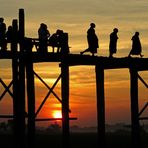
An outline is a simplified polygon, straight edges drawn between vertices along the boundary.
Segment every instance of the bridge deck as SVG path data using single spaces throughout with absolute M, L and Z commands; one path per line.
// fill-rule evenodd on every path
M 60 53 L 53 53 L 49 52 L 47 53 L 31 52 L 33 63 L 52 62 L 63 62 L 65 61 L 67 65 L 71 66 L 86 65 L 99 65 L 103 67 L 104 69 L 108 69 L 127 68 L 135 68 L 139 71 L 141 71 L 148 70 L 148 58 L 135 58 L 129 57 L 117 58 L 113 58 L 97 56 L 84 55 L 76 54 L 71 54 L 63 55 Z M 19 52 L 15 53 L 10 52 L 12 51 L 9 51 L 5 52 L 0 52 L 0 59 L 9 59 L 18 58 L 27 57 L 28 55 L 29 54 L 25 53 L 24 54 Z

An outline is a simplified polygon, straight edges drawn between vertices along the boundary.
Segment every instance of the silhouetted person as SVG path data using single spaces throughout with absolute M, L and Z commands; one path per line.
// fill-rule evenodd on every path
M 141 43 L 139 37 L 139 32 L 135 32 L 135 33 L 132 38 L 131 41 L 132 39 L 132 48 L 129 54 L 129 56 L 132 55 L 140 55 L 140 57 L 143 57 L 142 53 L 141 55 L 142 50 Z
M 118 29 L 116 28 L 114 28 L 112 34 L 111 32 L 110 37 L 109 50 L 109 57 L 113 57 L 113 54 L 117 52 L 117 45 L 118 35 L 117 37 Z
M 56 32 L 56 33 L 53 34 L 49 39 L 49 45 L 51 45 L 53 49 L 53 53 L 54 51 L 54 47 L 57 47 L 57 53 L 61 53 L 65 54 L 69 53 L 68 38 L 68 33 L 64 33 L 63 30 L 58 29 Z
M 4 22 L 4 18 L 0 18 L 0 43 L 1 51 L 6 51 L 6 43 L 7 45 L 6 40 L 6 24 Z
M 30 38 L 25 37 L 23 40 L 23 49 L 24 47 L 23 51 L 30 53 L 32 52 L 33 44 L 32 39 Z
M 62 31 L 58 29 L 56 32 L 57 33 L 52 34 L 50 38 L 49 39 L 49 45 L 52 46 L 53 51 L 54 53 L 54 48 L 57 47 L 57 52 L 59 52 L 60 45 L 59 47 L 60 42 L 59 44 L 60 40 L 59 38 L 60 36 L 60 31 Z
M 58 39 L 59 43 L 59 47 L 57 51 L 57 53 L 67 54 L 71 51 L 69 51 L 68 38 L 68 33 L 63 32 L 63 30 L 59 30 L 58 35 L 59 33 L 59 38 Z
M 87 38 L 88 44 L 88 48 L 82 52 L 79 53 L 82 54 L 86 52 L 91 52 L 94 57 L 95 52 L 96 54 L 97 52 L 97 48 L 99 48 L 98 39 L 97 35 L 95 33 L 95 28 L 96 26 L 93 22 L 92 24 L 91 22 L 90 27 L 87 32 Z
M 39 29 L 38 28 L 39 42 L 39 51 L 42 52 L 47 52 L 47 43 L 48 39 L 50 36 L 50 34 L 47 28 L 47 25 L 43 23 L 41 23 Z
M 8 26 L 8 31 L 7 29 L 6 35 L 7 43 L 11 43 L 12 41 L 13 34 L 13 30 L 12 26 Z

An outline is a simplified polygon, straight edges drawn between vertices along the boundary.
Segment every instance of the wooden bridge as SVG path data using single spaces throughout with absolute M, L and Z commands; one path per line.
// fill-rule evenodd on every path
M 24 10 L 20 8 L 19 13 L 19 20 L 13 20 L 12 24 L 13 30 L 13 40 L 11 44 L 11 50 L 3 52 L 0 52 L 0 59 L 8 59 L 12 60 L 12 82 L 7 86 L 0 78 L 0 82 L 5 88 L 5 93 L 8 92 L 13 98 L 13 115 L 8 116 L 0 115 L 1 118 L 13 118 L 14 122 L 14 127 L 15 147 L 20 148 L 26 148 L 25 133 L 25 118 L 27 118 L 28 125 L 27 130 L 28 128 L 27 138 L 28 136 L 28 144 L 27 144 L 29 148 L 34 148 L 35 126 L 35 121 L 43 120 L 35 118 L 42 107 L 47 98 L 45 98 L 36 112 L 35 111 L 35 89 L 34 78 L 35 74 L 42 82 L 42 80 L 35 72 L 33 68 L 34 63 L 49 62 L 58 62 L 61 70 L 61 74 L 60 74 L 52 88 L 49 88 L 49 93 L 53 92 L 54 86 L 61 78 L 61 99 L 55 94 L 56 98 L 62 103 L 62 122 L 63 144 L 62 142 L 63 148 L 69 148 L 69 140 L 70 136 L 69 125 L 69 121 L 77 118 L 70 118 L 69 115 L 69 67 L 73 66 L 84 65 L 91 65 L 95 66 L 96 78 L 97 105 L 97 109 L 98 141 L 98 148 L 105 148 L 105 106 L 104 83 L 104 71 L 107 69 L 121 69 L 125 68 L 129 69 L 130 77 L 131 112 L 132 144 L 132 148 L 140 148 L 140 128 L 139 119 L 148 119 L 147 117 L 141 118 L 140 116 L 145 109 L 148 105 L 148 101 L 143 109 L 139 112 L 138 99 L 138 80 L 139 78 L 148 89 L 148 86 L 144 80 L 139 76 L 138 71 L 148 71 L 148 58 L 132 58 L 128 57 L 122 58 L 114 58 L 94 56 L 73 54 L 49 53 L 50 52 L 44 53 L 34 52 L 27 49 L 24 50 L 23 40 L 25 36 L 24 19 Z M 25 108 L 25 92 L 27 92 L 27 101 L 28 113 L 26 113 Z M 15 37 L 18 31 L 20 32 L 20 42 L 18 42 Z M 12 86 L 13 88 L 13 93 L 8 89 Z M 26 88 L 25 85 L 25 77 L 26 79 Z M 42 119 L 44 120 L 50 120 L 52 119 Z M 18 50 L 18 43 L 20 47 Z

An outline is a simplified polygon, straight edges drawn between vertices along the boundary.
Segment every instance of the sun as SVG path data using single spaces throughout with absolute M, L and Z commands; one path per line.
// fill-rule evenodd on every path
M 54 118 L 62 118 L 62 114 L 60 110 L 56 110 L 52 112 L 54 113 L 52 114 Z

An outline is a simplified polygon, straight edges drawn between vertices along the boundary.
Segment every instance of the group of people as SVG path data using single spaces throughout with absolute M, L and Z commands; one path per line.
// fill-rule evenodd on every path
M 97 48 L 99 48 L 98 38 L 95 32 L 95 28 L 96 26 L 93 22 L 92 24 L 91 22 L 90 27 L 87 32 L 87 33 L 88 48 L 87 49 L 79 53 L 81 54 L 81 55 L 86 52 L 90 52 L 94 56 L 95 53 L 97 53 Z M 143 57 L 142 53 L 141 55 L 142 50 L 141 43 L 139 37 L 139 32 L 135 32 L 135 33 L 132 38 L 131 41 L 132 39 L 132 48 L 128 56 L 130 57 L 132 55 L 140 55 L 140 57 Z M 113 53 L 114 55 L 117 51 L 117 45 L 118 37 L 117 32 L 118 34 L 118 28 L 114 28 L 112 33 L 110 34 L 109 51 L 109 57 L 113 57 Z
M 63 30 L 58 29 L 55 33 L 51 35 L 48 29 L 46 24 L 42 23 L 41 23 L 39 28 L 38 31 L 39 42 L 37 50 L 40 52 L 47 52 L 48 50 L 48 44 L 50 47 L 51 45 L 54 53 L 55 46 L 57 49 L 57 53 L 69 53 L 68 38 L 68 34 L 63 32 Z M 91 22 L 90 27 L 87 32 L 87 34 L 88 48 L 81 52 L 80 53 L 81 55 L 85 53 L 86 52 L 90 52 L 94 56 L 95 53 L 97 53 L 97 48 L 99 48 L 99 41 L 97 36 L 95 32 L 95 28 L 96 26 L 93 22 L 92 24 Z M 6 24 L 4 22 L 4 18 L 0 18 L 0 51 L 6 51 L 7 47 L 7 43 L 10 43 L 12 39 L 12 26 L 9 26 L 7 30 L 6 28 Z M 141 55 L 142 50 L 141 43 L 139 37 L 139 32 L 135 32 L 131 40 L 132 40 L 132 48 L 128 56 L 135 55 L 140 55 L 140 57 L 143 57 L 142 53 Z M 113 57 L 113 53 L 114 55 L 117 51 L 117 45 L 118 37 L 117 32 L 118 34 L 118 29 L 116 28 L 114 28 L 112 33 L 110 34 L 109 51 L 109 57 Z
M 57 49 L 57 53 L 69 53 L 68 38 L 68 34 L 63 32 L 63 30 L 58 29 L 55 34 L 50 35 L 50 33 L 47 28 L 47 25 L 43 23 L 41 23 L 39 28 L 38 30 L 39 42 L 39 46 L 38 51 L 41 52 L 47 52 L 48 48 L 47 50 L 48 44 L 50 47 L 51 45 L 54 53 L 55 46 Z
M 9 25 L 7 29 L 6 25 L 4 21 L 4 19 L 2 16 L 0 19 L 0 51 L 6 51 L 7 49 L 7 43 L 11 43 L 13 37 L 12 33 L 12 29 L 13 29 L 11 25 L 10 26 Z
M 51 35 L 46 24 L 42 23 L 41 23 L 39 28 L 38 31 L 38 38 L 39 42 L 37 47 L 37 51 L 40 52 L 47 52 L 48 50 L 48 46 L 52 46 L 53 51 L 53 53 L 56 46 L 57 48 L 57 52 L 60 53 L 69 53 L 68 38 L 68 34 L 66 33 L 62 30 L 58 29 L 55 33 Z M 4 22 L 4 18 L 1 17 L 0 20 L 0 51 L 4 52 L 5 51 L 7 50 L 7 43 L 11 43 L 12 42 L 13 34 L 13 30 L 12 26 L 8 26 L 8 28 L 7 28 L 5 23 Z M 32 46 L 33 48 L 34 41 L 30 38 L 25 37 L 22 43 L 25 44 L 29 45 L 31 49 L 31 44 L 32 41 Z M 18 40 L 19 43 L 19 32 L 17 32 L 17 36 L 14 37 Z M 28 49 L 27 48 L 26 45 L 24 45 L 24 50 Z

